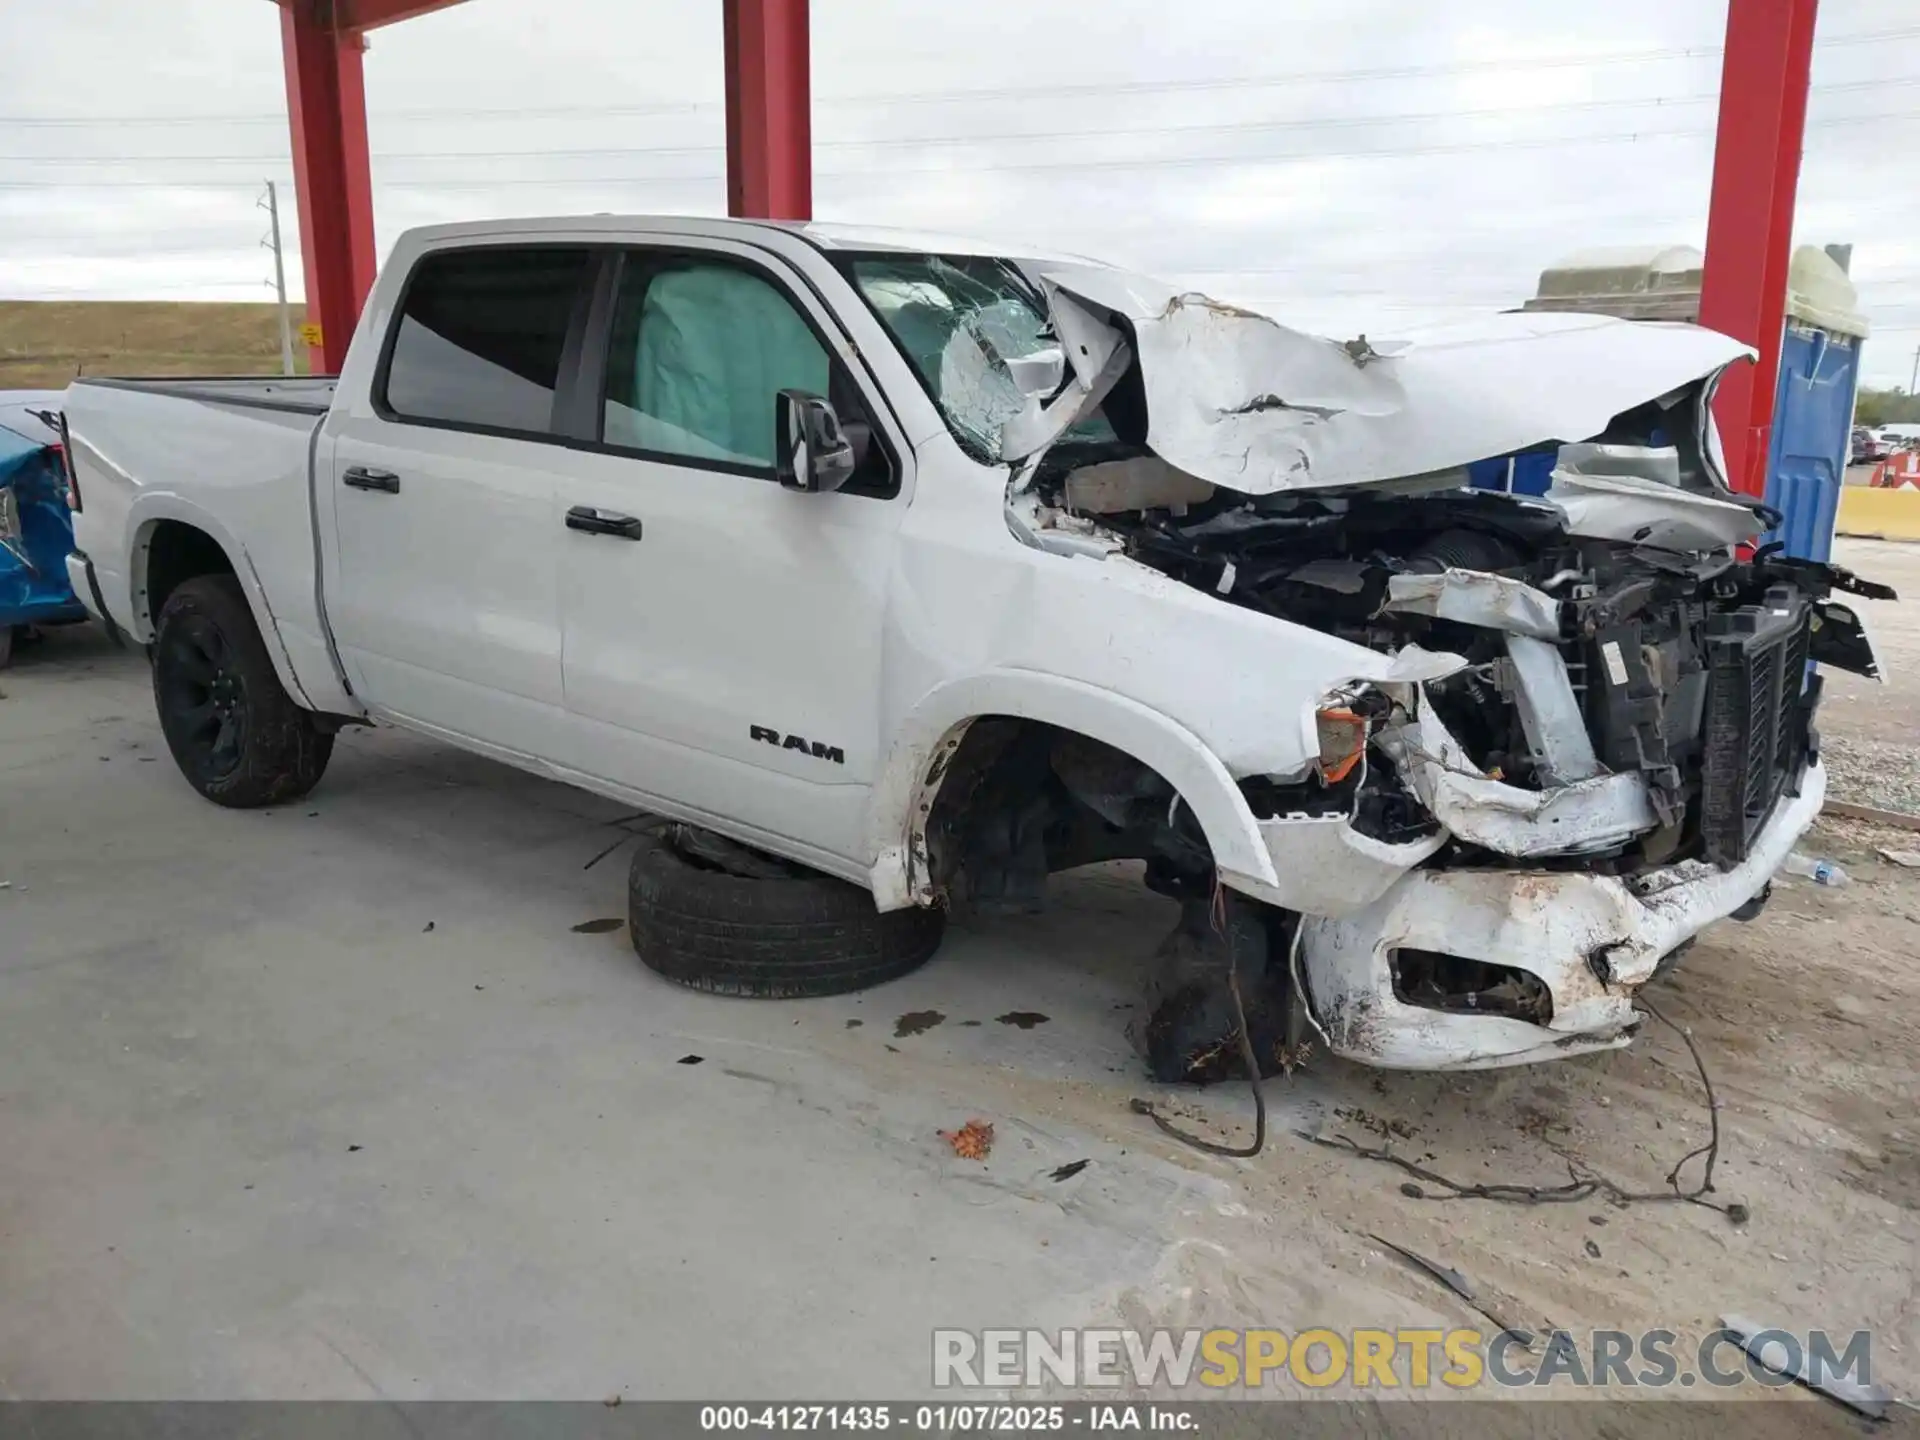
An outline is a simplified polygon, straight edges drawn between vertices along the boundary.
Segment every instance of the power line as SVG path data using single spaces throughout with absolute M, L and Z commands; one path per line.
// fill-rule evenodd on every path
M 230 181 L 224 180 L 197 181 L 192 179 L 134 180 L 109 179 L 97 181 L 44 181 L 0 180 L 0 190 L 83 190 L 128 188 L 198 190 L 238 189 L 250 192 L 258 182 L 247 180 Z
M 1593 213 L 1590 204 L 1563 204 L 1548 208 L 1529 208 L 1501 224 L 1446 228 L 1441 243 L 1450 246 L 1459 241 L 1496 238 L 1522 244 L 1533 238 L 1558 240 L 1560 228 L 1574 221 L 1590 221 Z M 1605 218 L 1611 230 L 1635 226 L 1647 228 L 1679 226 L 1704 221 L 1704 200 L 1700 207 L 1683 211 L 1668 208 L 1633 211 L 1608 210 Z M 164 231 L 171 249 L 142 249 L 142 256 L 169 256 L 206 253 L 226 248 L 220 242 L 231 241 L 233 229 L 225 227 L 217 230 Z M 1904 202 L 1862 206 L 1847 197 L 1822 198 L 1812 186 L 1802 190 L 1799 207 L 1802 211 L 1823 204 L 1845 203 L 1848 224 L 1909 215 L 1912 207 Z M 119 238 L 114 229 L 97 227 L 54 231 L 6 231 L 6 216 L 0 214 L 0 233 L 7 243 L 52 243 Z M 1239 268 L 1190 264 L 1177 267 L 1181 273 L 1197 275 L 1317 273 L 1317 266 L 1299 266 Z M 1403 259 L 1422 259 L 1435 253 L 1431 247 L 1368 252 L 1348 263 L 1386 264 Z M 1384 223 L 1390 212 L 1377 214 L 1344 217 L 1357 226 Z M 1858 283 L 1876 283 L 1891 277 L 1864 277 L 1856 272 L 1852 278 Z M 298 253 L 297 242 L 289 239 L 288 253 Z M 1125 232 L 1159 227 L 1119 227 Z
M 203 281 L 154 284 L 137 281 L 115 282 L 111 281 L 89 286 L 75 286 L 39 290 L 34 298 L 53 297 L 82 297 L 96 294 L 103 289 L 119 288 L 123 285 L 134 285 L 146 292 L 159 292 L 174 293 L 183 291 L 228 288 L 243 288 L 252 293 L 258 290 L 258 282 L 212 279 Z M 256 302 L 264 306 L 271 305 L 272 301 L 260 300 Z
M 1112 81 L 890 93 L 814 98 L 814 106 L 913 105 L 1019 98 L 1049 98 L 1263 88 L 1417 78 L 1502 71 L 1577 68 L 1720 57 L 1723 47 L 1706 46 L 1579 54 L 1501 57 L 1483 60 L 1331 71 L 1311 70 L 1276 72 L 1268 75 L 1156 81 Z M 536 116 L 686 114 L 720 110 L 724 102 L 709 100 L 641 106 L 577 106 L 474 108 L 425 107 L 375 113 L 374 119 L 532 118 Z M 0 124 L 49 127 L 72 126 L 285 123 L 284 111 L 186 116 L 0 116 Z M 1814 42 L 1820 48 L 1887 44 L 1920 36 L 1920 25 L 1824 37 Z
M 1354 116 L 1312 117 L 1134 128 L 1108 128 L 814 141 L 815 150 L 997 144 L 995 143 L 1336 129 L 1455 120 L 1474 120 L 1641 107 L 1670 108 L 1718 103 L 1718 93 L 1675 97 L 1637 97 L 1564 102 L 1544 105 L 1456 109 Z M 625 155 L 687 155 L 723 153 L 725 144 L 542 149 L 375 152 L 374 160 L 527 159 L 590 158 Z M 288 161 L 285 154 L 272 155 L 149 154 L 130 156 L 90 156 L 0 155 L 0 162 L 87 165 L 117 165 L 184 162 L 257 164 Z M 1920 75 L 1883 81 L 1846 82 L 1815 88 L 1815 93 L 1881 92 L 1889 88 L 1920 85 Z
M 132 259 L 173 258 L 194 255 L 227 254 L 240 247 L 228 231 L 196 244 L 172 244 L 164 248 L 143 245 L 137 255 L 116 254 L 108 258 Z M 22 234 L 0 230 L 0 238 L 10 245 L 46 244 L 51 245 L 90 241 L 124 239 L 124 231 L 105 229 L 57 234 Z M 297 245 L 288 242 L 284 249 L 289 256 L 300 254 Z M 78 255 L 62 252 L 68 258 L 97 258 L 90 255 Z M 168 235 L 167 239 L 176 241 L 181 237 Z
M 1547 106 L 1393 114 L 1389 115 L 1162 126 L 1149 128 L 1051 131 L 814 141 L 814 150 L 964 145 L 1094 138 L 1150 137 L 1171 134 L 1241 133 L 1413 123 L 1447 119 L 1472 119 L 1625 106 L 1675 106 L 1714 102 L 1716 95 L 1680 99 L 1578 102 Z M 599 158 L 632 155 L 711 155 L 725 152 L 725 144 L 711 144 L 544 149 L 374 152 L 374 161 L 414 160 Z M 149 154 L 130 156 L 3 155 L 0 162 L 69 165 L 128 165 L 152 163 L 289 163 L 288 154 Z M 1920 77 L 1896 83 L 1920 84 Z
M 1310 128 L 1348 128 L 1367 125 L 1422 122 L 1444 119 L 1473 119 L 1637 106 L 1669 107 L 1716 102 L 1717 94 L 1669 98 L 1658 97 L 1557 103 L 1546 105 L 1337 117 L 1179 125 L 1132 129 L 1064 130 L 815 141 L 814 149 L 922 146 L 1200 133 L 1254 132 Z M 422 151 L 377 152 L 373 158 L 381 160 L 485 158 L 573 158 L 633 154 L 709 154 L 725 151 L 724 143 L 674 146 L 607 147 L 581 149 Z M 4 162 L 68 164 L 120 164 L 185 161 L 255 164 L 288 158 L 284 155 L 151 154 L 135 156 L 79 156 L 1 155 Z M 1920 77 L 1890 83 L 1909 85 L 1920 84 Z
M 1713 136 L 1716 128 L 1706 127 L 1453 143 L 1343 151 L 1297 151 L 1278 154 L 1247 153 L 1118 160 L 1089 159 L 960 166 L 891 167 L 869 171 L 816 171 L 825 178 L 853 178 L 916 174 L 955 174 L 1069 170 L 1136 169 L 1201 165 L 1382 158 L 1599 144 L 1634 143 L 1644 140 Z M 1810 129 L 1920 118 L 1920 109 L 1868 115 L 1824 118 L 1807 122 Z
M 921 174 L 962 175 L 1000 173 L 1131 170 L 1237 164 L 1272 164 L 1307 161 L 1388 158 L 1601 144 L 1635 143 L 1646 140 L 1713 136 L 1713 126 L 1677 129 L 1593 134 L 1532 139 L 1510 139 L 1340 151 L 1260 152 L 1116 159 L 1081 159 L 961 165 L 895 166 L 875 169 L 814 171 L 817 179 L 872 179 Z M 466 180 L 397 180 L 388 182 L 397 189 L 487 189 L 497 185 L 520 186 L 535 185 L 664 184 L 725 179 L 720 172 L 690 172 L 678 175 L 627 177 L 510 177 Z M 1856 117 L 1840 117 L 1810 122 L 1808 129 L 1920 118 L 1920 109 Z
M 1342 151 L 1253 152 L 1144 158 L 1104 159 L 1095 158 L 972 165 L 895 166 L 875 169 L 814 171 L 817 179 L 873 179 L 922 174 L 959 175 L 1026 172 L 1134 170 L 1233 164 L 1275 164 L 1321 160 L 1395 158 L 1490 151 L 1568 147 L 1712 136 L 1714 127 L 1686 128 L 1390 147 Z M 464 179 L 400 179 L 381 182 L 385 188 L 411 190 L 466 190 L 532 186 L 682 185 L 723 180 L 721 171 L 700 171 L 666 175 L 604 176 L 479 177 Z M 126 180 L 0 180 L 0 190 L 173 189 L 252 189 L 253 181 L 180 179 Z M 1813 120 L 1809 130 L 1920 119 L 1920 109 Z M 527 159 L 545 158 L 540 152 L 524 152 Z M 624 153 L 647 154 L 644 148 Z

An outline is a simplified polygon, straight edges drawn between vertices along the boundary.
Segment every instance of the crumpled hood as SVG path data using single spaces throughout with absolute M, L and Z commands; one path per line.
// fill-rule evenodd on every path
M 1035 454 L 1108 392 L 1126 370 L 1121 351 L 1130 351 L 1143 381 L 1150 448 L 1171 465 L 1219 485 L 1252 495 L 1378 482 L 1441 471 L 1545 443 L 1581 441 L 1600 433 L 1616 415 L 1684 387 L 1709 381 L 1730 363 L 1754 353 L 1739 341 L 1697 326 L 1562 313 L 1507 313 L 1420 332 L 1394 344 L 1341 343 L 1288 328 L 1268 317 L 1125 272 L 1094 267 L 1046 266 L 1040 276 L 1079 402 L 1031 407 L 1005 428 L 1003 454 L 1011 461 Z

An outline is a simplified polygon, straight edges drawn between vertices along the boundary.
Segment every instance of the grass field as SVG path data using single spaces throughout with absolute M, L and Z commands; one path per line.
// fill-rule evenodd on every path
M 0 389 L 61 388 L 78 374 L 139 376 L 207 374 L 278 373 L 281 365 L 276 307 L 269 303 L 0 301 Z M 295 369 L 306 372 L 306 348 L 294 337 Z M 303 310 L 296 306 L 291 317 L 296 328 L 305 319 Z

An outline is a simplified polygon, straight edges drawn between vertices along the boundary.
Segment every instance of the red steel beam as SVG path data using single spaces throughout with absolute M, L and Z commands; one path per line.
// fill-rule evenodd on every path
M 1756 347 L 1758 363 L 1731 368 L 1721 381 L 1715 407 L 1731 482 L 1737 491 L 1764 496 L 1783 331 L 1794 212 L 1803 140 L 1817 0 L 1730 0 L 1699 321 Z
M 335 29 L 363 31 L 413 18 L 463 2 L 463 0 L 335 0 Z
M 338 372 L 376 269 L 371 184 L 362 67 L 364 41 L 357 31 L 339 32 L 327 0 L 288 0 L 282 6 L 282 39 L 308 321 L 321 327 L 319 343 L 310 347 L 310 363 L 315 372 Z
M 461 0 L 280 0 L 284 67 L 305 286 L 308 324 L 320 327 L 319 343 L 308 346 L 313 371 L 338 372 L 377 269 L 362 55 L 366 47 L 362 31 L 450 6 Z
M 807 0 L 723 0 L 723 21 L 729 214 L 738 217 L 806 220 L 812 217 L 809 24 Z

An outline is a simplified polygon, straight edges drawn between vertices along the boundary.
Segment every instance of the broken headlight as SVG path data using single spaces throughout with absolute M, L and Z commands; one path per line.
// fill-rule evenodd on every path
M 1362 761 L 1375 725 L 1391 711 L 1394 703 L 1389 696 L 1369 685 L 1347 686 L 1322 698 L 1315 711 L 1315 729 L 1318 747 L 1316 771 L 1323 784 L 1334 785 L 1346 779 Z

